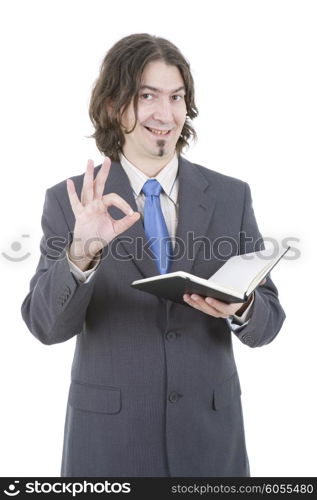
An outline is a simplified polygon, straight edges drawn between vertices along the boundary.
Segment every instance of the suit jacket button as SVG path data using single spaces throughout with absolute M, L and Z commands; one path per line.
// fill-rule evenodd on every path
M 177 336 L 176 332 L 172 331 L 166 333 L 166 338 L 168 341 L 172 341 L 176 340 Z
M 168 398 L 171 403 L 174 403 L 178 401 L 181 396 L 181 395 L 174 391 L 169 394 L 169 398 Z

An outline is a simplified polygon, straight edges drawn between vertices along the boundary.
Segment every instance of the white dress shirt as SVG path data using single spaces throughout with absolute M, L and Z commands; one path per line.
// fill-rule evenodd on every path
M 157 180 L 162 187 L 162 191 L 160 195 L 160 202 L 163 214 L 170 237 L 172 238 L 173 246 L 175 246 L 175 237 L 178 221 L 178 198 L 179 182 L 177 174 L 178 170 L 178 156 L 175 154 L 171 161 L 153 178 Z M 138 210 L 140 212 L 142 221 L 144 211 L 145 195 L 141 191 L 145 182 L 150 178 L 132 164 L 122 155 L 120 157 L 121 164 L 129 179 L 133 192 Z

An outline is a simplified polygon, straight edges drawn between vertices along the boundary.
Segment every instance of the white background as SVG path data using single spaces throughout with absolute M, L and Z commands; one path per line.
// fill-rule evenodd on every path
M 106 51 L 121 37 L 135 32 L 146 32 L 168 38 L 176 44 L 190 61 L 196 83 L 199 117 L 195 123 L 199 141 L 187 154 L 188 158 L 220 172 L 243 179 L 250 184 L 258 223 L 263 236 L 279 239 L 293 237 L 302 257 L 296 260 L 283 260 L 272 274 L 288 317 L 278 337 L 268 346 L 252 349 L 233 340 L 241 382 L 247 445 L 252 476 L 316 476 L 316 346 L 315 295 L 316 269 L 316 180 L 317 76 L 316 69 L 317 25 L 316 2 L 307 0 L 165 1 L 61 1 L 1 1 L 0 20 L 1 76 L 1 252 L 12 257 L 20 257 L 30 252 L 31 256 L 20 262 L 13 262 L 1 254 L 1 348 L 0 352 L 1 408 L 1 476 L 59 476 L 64 422 L 74 341 L 45 347 L 29 333 L 20 316 L 20 307 L 39 258 L 40 220 L 46 188 L 70 176 L 82 173 L 89 157 L 99 164 L 102 159 L 93 140 L 85 137 L 93 132 L 88 116 L 88 105 L 91 89 Z M 23 246 L 18 251 L 10 246 L 17 241 Z

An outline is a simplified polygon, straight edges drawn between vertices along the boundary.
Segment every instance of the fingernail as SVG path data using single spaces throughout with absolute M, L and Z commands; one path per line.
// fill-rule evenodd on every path
M 129 212 L 129 216 L 132 216 L 134 213 L 135 212 L 131 209 Z
M 204 300 L 210 305 L 213 303 L 213 299 L 208 297 Z

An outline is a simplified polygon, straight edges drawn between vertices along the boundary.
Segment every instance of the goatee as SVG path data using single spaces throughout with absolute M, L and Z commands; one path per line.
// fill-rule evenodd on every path
M 158 148 L 159 148 L 158 152 L 158 156 L 162 156 L 164 155 L 164 151 L 165 141 L 163 140 L 158 140 L 157 143 Z

